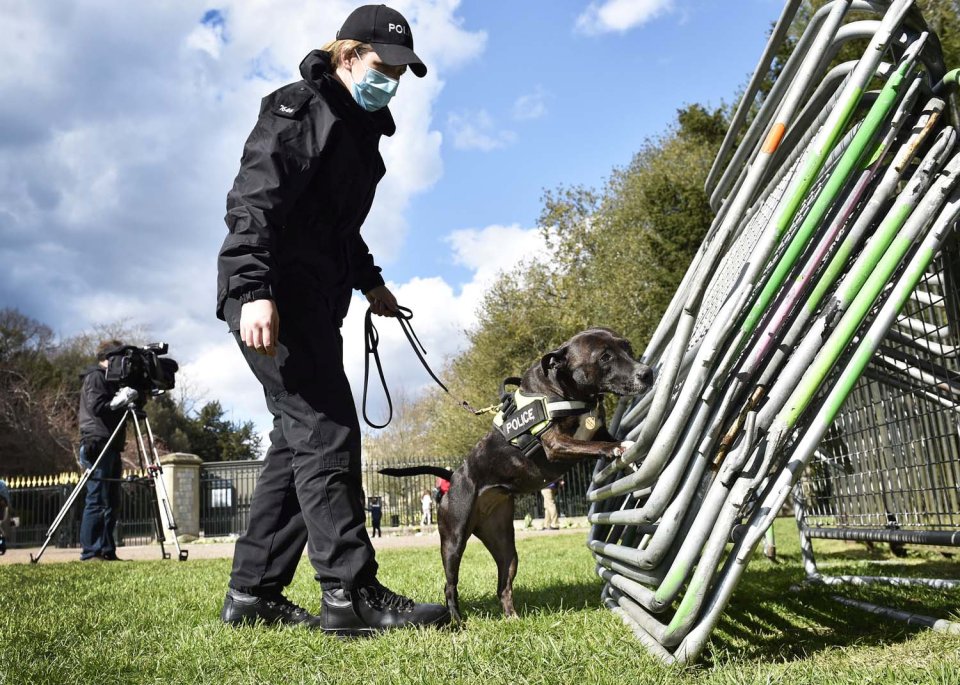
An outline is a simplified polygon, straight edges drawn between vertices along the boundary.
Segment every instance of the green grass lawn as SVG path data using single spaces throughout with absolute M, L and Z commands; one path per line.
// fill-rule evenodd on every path
M 600 586 L 582 536 L 548 534 L 519 541 L 520 566 L 515 593 L 519 619 L 504 620 L 494 596 L 495 566 L 478 541 L 472 541 L 465 556 L 460 591 L 468 622 L 461 630 L 397 631 L 377 638 L 342 641 L 300 629 L 226 628 L 218 621 L 230 560 L 163 561 L 86 565 L 78 563 L 0 566 L 0 684 L 69 683 L 362 683 L 385 685 L 396 683 L 722 683 L 960 683 L 960 638 L 880 618 L 832 602 L 829 589 L 808 588 L 796 594 L 788 588 L 803 578 L 792 520 L 777 523 L 779 563 L 755 557 L 699 664 L 685 667 L 665 667 L 648 655 L 616 615 L 599 605 Z M 441 601 L 443 576 L 437 549 L 382 550 L 381 579 L 392 588 L 421 600 Z M 895 561 L 843 542 L 817 544 L 824 571 L 865 569 L 868 559 L 882 559 L 884 571 L 956 578 L 958 565 L 931 554 Z M 849 589 L 846 594 L 944 618 L 958 617 L 960 594 L 927 590 Z M 320 595 L 305 559 L 289 594 L 292 599 L 316 612 Z M 854 551 L 853 561 L 838 563 L 850 556 L 836 554 L 843 548 Z

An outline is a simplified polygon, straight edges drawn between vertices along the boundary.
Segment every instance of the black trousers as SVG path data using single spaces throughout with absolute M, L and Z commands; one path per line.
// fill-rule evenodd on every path
M 360 460 L 360 430 L 353 398 L 343 367 L 342 344 L 338 323 L 320 303 L 307 310 L 280 305 L 280 341 L 276 357 L 268 357 L 246 347 L 234 331 L 245 359 L 263 387 L 267 405 L 274 419 L 263 470 L 252 499 L 249 528 L 237 541 L 229 587 L 253 594 L 273 594 L 291 583 L 305 545 L 316 576 L 323 589 L 342 587 L 349 589 L 367 584 L 376 577 L 375 552 L 366 531 Z

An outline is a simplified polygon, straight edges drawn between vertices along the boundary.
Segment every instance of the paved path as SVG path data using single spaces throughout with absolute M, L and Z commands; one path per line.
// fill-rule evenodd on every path
M 384 549 L 427 547 L 439 548 L 440 541 L 437 531 L 425 533 L 389 533 L 384 537 L 372 538 L 376 550 Z M 199 542 L 182 544 L 181 547 L 189 551 L 189 559 L 232 558 L 235 540 L 212 542 Z M 124 546 L 118 549 L 118 556 L 126 560 L 160 560 L 160 547 L 156 544 L 137 546 Z M 45 550 L 40 563 L 46 564 L 79 561 L 79 548 L 56 548 L 51 546 Z M 589 530 L 585 527 L 572 527 L 554 531 L 542 531 L 535 529 L 518 529 L 516 533 L 517 539 L 548 535 L 578 535 L 585 538 Z M 36 555 L 39 551 L 39 547 L 34 548 L 10 549 L 4 555 L 0 555 L 0 565 L 30 563 L 30 553 Z M 166 545 L 166 551 L 175 555 L 176 549 L 171 545 Z

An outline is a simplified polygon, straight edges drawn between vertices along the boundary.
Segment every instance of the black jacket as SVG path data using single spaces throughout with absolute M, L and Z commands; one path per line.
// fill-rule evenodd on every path
M 111 410 L 108 405 L 120 388 L 118 383 L 106 381 L 104 368 L 96 364 L 81 373 L 82 384 L 78 416 L 81 441 L 88 444 L 99 444 L 101 449 L 125 415 L 125 407 L 118 410 Z M 112 446 L 120 452 L 124 447 L 126 427 L 122 427 Z
M 378 147 L 381 136 L 395 133 L 394 121 L 387 107 L 371 114 L 360 107 L 331 71 L 328 53 L 315 49 L 300 64 L 302 80 L 279 89 L 262 100 L 259 118 L 245 145 L 238 174 L 227 198 L 226 224 L 229 230 L 219 253 L 217 315 L 234 330 L 238 329 L 241 303 L 271 296 L 281 307 L 323 298 L 338 321 L 345 317 L 353 288 L 365 292 L 384 283 L 360 232 L 385 169 Z

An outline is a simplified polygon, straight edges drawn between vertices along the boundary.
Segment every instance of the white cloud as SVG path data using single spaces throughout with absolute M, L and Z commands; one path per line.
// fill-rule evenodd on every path
M 446 239 L 453 249 L 453 256 L 455 263 L 462 265 L 476 273 L 476 279 L 487 281 L 492 277 L 515 266 L 521 257 L 542 254 L 546 244 L 539 229 L 525 229 L 516 224 L 506 226 L 500 225 L 491 225 L 482 229 L 462 229 L 453 231 Z
M 451 135 L 454 147 L 461 150 L 478 150 L 486 152 L 505 147 L 515 141 L 517 135 L 509 130 L 498 130 L 491 116 L 484 109 L 474 112 L 464 112 L 452 113 L 448 115 L 447 127 Z
M 438 374 L 447 359 L 464 350 L 467 342 L 466 331 L 474 325 L 478 308 L 486 291 L 500 272 L 513 270 L 521 261 L 546 255 L 546 244 L 539 228 L 523 228 L 515 224 L 509 226 L 493 225 L 478 229 L 463 229 L 452 232 L 446 239 L 451 248 L 453 260 L 471 271 L 471 280 L 456 287 L 439 278 L 415 278 L 405 283 L 387 283 L 400 303 L 414 310 L 412 325 L 427 352 L 426 361 Z M 374 317 L 380 338 L 379 350 L 388 386 L 392 389 L 402 388 L 409 398 L 433 386 L 433 381 L 421 366 L 397 322 L 387 318 Z M 355 392 L 358 411 L 362 393 L 363 369 L 363 320 L 366 309 L 365 299 L 356 295 L 343 327 L 345 368 Z M 372 421 L 380 422 L 387 415 L 376 371 L 371 370 L 369 412 Z M 483 398 L 463 398 L 469 401 L 483 402 Z
M 352 0 L 250 2 L 225 0 L 213 11 L 208 3 L 192 0 L 170 3 L 119 3 L 114 0 L 5 2 L 0 34 L 0 152 L 0 305 L 17 307 L 66 336 L 126 317 L 169 343 L 185 374 L 223 403 L 237 421 L 265 416 L 262 394 L 222 323 L 214 319 L 216 255 L 226 230 L 223 221 L 225 197 L 238 167 L 243 143 L 256 119 L 261 97 L 296 78 L 302 57 L 331 37 L 356 3 Z M 442 176 L 441 133 L 434 125 L 433 112 L 445 75 L 474 59 L 486 48 L 486 34 L 467 29 L 458 15 L 460 0 L 403 0 L 394 4 L 412 23 L 417 52 L 430 68 L 427 78 L 405 77 L 392 107 L 399 132 L 380 146 L 388 169 L 363 234 L 381 264 L 401 249 L 407 230 L 404 214 L 413 196 L 431 187 Z M 447 342 L 466 326 L 467 317 L 451 317 L 441 309 L 425 332 L 438 336 L 438 355 L 451 351 Z M 442 290 L 441 284 L 428 281 L 397 285 L 427 315 L 431 301 L 420 293 Z M 449 306 L 463 299 L 449 286 Z
M 519 97 L 514 103 L 513 108 L 513 117 L 517 120 L 531 120 L 538 119 L 546 115 L 547 111 L 546 101 L 547 95 L 543 88 L 539 86 L 533 92 Z
M 222 47 L 226 41 L 225 24 L 225 19 L 221 13 L 215 10 L 209 10 L 204 16 L 199 25 L 195 27 L 186 38 L 185 43 L 188 48 L 201 51 L 206 53 L 215 59 L 219 59 Z
M 539 228 L 493 225 L 480 229 L 455 230 L 445 241 L 450 245 L 453 260 L 471 271 L 471 280 L 455 286 L 437 277 L 416 277 L 404 283 L 387 283 L 400 302 L 414 311 L 412 326 L 427 352 L 425 358 L 435 372 L 440 373 L 446 361 L 466 348 L 466 333 L 475 323 L 477 310 L 486 291 L 500 272 L 512 270 L 523 260 L 546 255 L 546 245 Z M 207 399 L 220 399 L 234 421 L 253 420 L 267 447 L 271 418 L 266 410 L 262 389 L 246 365 L 232 336 L 223 331 L 219 336 L 198 336 L 190 329 L 194 320 L 185 318 L 168 330 L 169 338 L 204 340 L 200 346 L 191 350 L 177 377 L 206 390 Z M 379 351 L 388 387 L 395 398 L 400 389 L 412 399 L 435 384 L 421 366 L 397 322 L 389 318 L 375 317 L 374 322 L 379 334 Z M 367 304 L 362 296 L 355 294 L 343 328 L 345 370 L 350 381 L 359 416 L 361 411 L 364 365 L 363 323 Z M 367 413 L 374 422 L 382 422 L 386 417 L 387 407 L 372 360 Z M 90 303 L 96 309 L 108 305 L 108 300 L 99 298 Z M 120 312 L 132 311 L 136 301 L 121 303 Z M 184 350 L 171 348 L 170 356 L 181 361 Z M 480 403 L 485 398 L 466 398 Z M 512 249 L 502 249 L 508 243 Z
M 177 379 L 204 390 L 205 399 L 219 399 L 233 421 L 253 420 L 264 434 L 271 426 L 261 390 L 224 325 L 213 317 L 216 254 L 224 234 L 224 200 L 262 96 L 296 77 L 300 59 L 334 31 L 355 3 L 344 0 L 320 3 L 285 0 L 257 3 L 228 0 L 211 16 L 208 5 L 195 0 L 166 4 L 64 1 L 14 4 L 0 27 L 0 86 L 18 97 L 0 99 L 0 282 L 0 300 L 48 324 L 65 336 L 122 318 L 145 326 L 154 340 L 165 340 L 182 369 Z M 380 146 L 388 169 L 363 234 L 381 265 L 402 246 L 407 230 L 405 212 L 413 196 L 431 187 L 442 176 L 441 133 L 434 127 L 433 110 L 446 73 L 477 57 L 486 46 L 486 34 L 465 29 L 457 15 L 460 0 L 411 0 L 395 4 L 413 23 L 417 51 L 431 69 L 426 79 L 405 77 L 392 107 L 399 132 Z M 499 271 L 513 268 L 517 259 L 542 251 L 540 230 L 498 225 L 456 231 L 447 238 L 453 260 L 471 273 L 464 283 L 449 283 L 433 276 L 390 284 L 400 301 L 415 311 L 413 323 L 434 370 L 463 348 L 484 293 Z M 390 387 L 412 395 L 432 384 L 394 320 L 377 319 L 383 362 Z M 356 295 L 344 328 L 346 370 L 359 405 L 362 390 L 364 298 Z M 467 116 L 473 131 L 449 121 L 455 144 L 482 149 L 510 144 L 515 134 L 497 130 L 488 113 Z M 381 417 L 384 405 L 378 390 L 371 388 L 371 410 Z
M 576 19 L 576 30 L 587 35 L 596 35 L 612 32 L 622 33 L 642 25 L 671 10 L 674 4 L 673 0 L 606 0 L 602 2 L 592 2 L 582 14 Z
M 397 95 L 398 108 L 394 113 L 399 133 L 381 142 L 381 151 L 388 173 L 378 187 L 376 200 L 363 228 L 364 239 L 377 259 L 380 266 L 389 266 L 394 256 L 400 253 L 408 233 L 405 211 L 412 196 L 427 189 L 442 177 L 443 169 L 440 151 L 442 136 L 440 132 L 430 128 L 432 105 L 443 86 L 439 80 L 408 78 L 404 77 Z
M 403 283 L 388 282 L 399 302 L 413 310 L 412 326 L 427 352 L 426 361 L 439 374 L 446 361 L 466 348 L 468 331 L 474 324 L 483 296 L 499 274 L 517 268 L 522 261 L 549 256 L 540 228 L 524 228 L 515 224 L 455 230 L 446 239 L 453 261 L 469 270 L 470 279 L 454 285 L 438 277 L 417 277 Z M 197 315 L 179 311 L 181 307 L 165 301 L 161 293 L 151 301 L 104 292 L 87 300 L 88 310 L 97 320 L 108 321 L 124 317 L 139 321 L 145 308 L 155 312 L 170 325 L 162 332 L 168 341 L 181 341 L 169 354 L 182 363 L 179 378 L 206 390 L 206 399 L 220 399 L 233 421 L 253 420 L 266 449 L 271 419 L 264 402 L 262 389 L 245 363 L 233 337 L 220 328 L 212 335 Z M 379 350 L 388 386 L 394 398 L 401 389 L 411 399 L 435 385 L 421 366 L 396 320 L 374 317 L 380 340 Z M 344 340 L 344 364 L 359 415 L 361 411 L 364 364 L 363 322 L 367 304 L 364 297 L 355 294 L 341 332 Z M 386 417 L 386 405 L 376 372 L 373 368 L 369 386 L 368 414 L 373 421 L 380 422 Z M 482 404 L 486 398 L 464 398 Z M 183 341 L 194 341 L 194 347 L 186 346 Z
M 60 47 L 46 42 L 49 35 L 49 25 L 55 21 L 55 9 L 51 6 L 36 6 L 43 3 L 28 3 L 4 2 L 3 7 L 3 21 L 0 25 L 0 63 L 3 67 L 0 71 L 0 90 L 8 94 L 17 92 L 20 88 L 36 89 L 39 79 L 44 87 L 49 87 L 55 80 L 48 66 Z
M 218 341 L 212 340 L 193 352 L 190 361 L 182 365 L 178 375 L 178 383 L 183 380 L 208 390 L 206 399 L 219 399 L 233 421 L 243 422 L 252 420 L 263 438 L 263 449 L 269 445 L 266 435 L 270 430 L 272 418 L 267 411 L 262 388 L 244 362 L 242 354 L 232 336 L 224 333 Z M 176 358 L 176 353 L 172 348 L 169 355 Z

